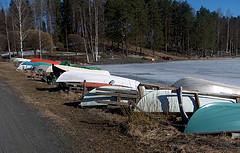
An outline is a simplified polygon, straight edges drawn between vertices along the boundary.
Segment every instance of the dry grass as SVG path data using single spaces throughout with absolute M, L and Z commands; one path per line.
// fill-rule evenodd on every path
M 147 152 L 164 152 L 168 153 L 171 152 L 173 153 L 178 152 L 182 153 L 203 152 L 217 152 L 215 153 L 224 152 L 233 152 L 231 153 L 239 152 L 240 148 L 240 143 L 239 145 L 240 140 L 235 140 L 231 139 L 228 135 L 217 135 L 213 136 L 209 135 L 186 135 L 174 127 L 167 124 L 166 120 L 166 116 L 161 116 L 157 119 L 152 119 L 142 113 L 137 113 L 132 115 L 132 121 L 129 122 L 127 126 L 127 134 L 131 136 L 136 138 L 141 146 L 147 146 Z

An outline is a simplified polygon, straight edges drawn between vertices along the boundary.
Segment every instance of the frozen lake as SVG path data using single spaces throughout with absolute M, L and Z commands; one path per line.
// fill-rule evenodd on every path
M 240 86 L 240 58 L 236 58 L 234 59 L 208 60 L 204 60 L 182 61 L 177 61 L 158 63 L 131 64 L 113 65 L 101 65 L 98 67 L 108 70 L 111 74 L 131 78 L 140 81 L 148 83 L 168 83 L 170 84 L 184 77 L 192 77 L 205 79 L 233 85 Z

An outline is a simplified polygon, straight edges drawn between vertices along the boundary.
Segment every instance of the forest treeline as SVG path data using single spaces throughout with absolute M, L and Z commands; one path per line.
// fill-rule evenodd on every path
M 129 55 L 129 48 L 134 48 L 140 52 L 144 52 L 144 48 L 151 50 L 153 55 L 159 51 L 169 53 L 176 53 L 188 56 L 236 56 L 239 54 L 240 42 L 239 37 L 240 17 L 234 17 L 229 14 L 223 16 L 221 11 L 211 11 L 203 7 L 198 10 L 194 10 L 187 1 L 165 0 L 11 0 L 10 5 L 1 9 L 0 14 L 0 50 L 21 51 L 31 49 L 57 50 L 74 51 L 86 53 L 86 57 L 88 61 L 92 60 L 97 61 L 100 52 L 105 52 L 110 49 L 113 51 L 117 48 L 122 50 L 122 54 Z

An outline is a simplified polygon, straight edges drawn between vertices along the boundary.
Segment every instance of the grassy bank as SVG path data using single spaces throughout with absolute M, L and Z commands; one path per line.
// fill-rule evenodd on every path
M 118 113 L 110 111 L 106 109 L 98 109 L 94 108 L 90 109 L 82 109 L 78 107 L 78 104 L 81 94 L 77 93 L 59 91 L 55 86 L 46 84 L 38 80 L 33 80 L 23 73 L 16 72 L 14 66 L 10 63 L 4 62 L 0 62 L 0 79 L 5 81 L 15 90 L 17 94 L 23 98 L 26 103 L 39 110 L 43 113 L 43 116 L 50 119 L 56 123 L 56 128 L 67 135 L 71 136 L 75 143 L 76 149 L 80 152 L 161 152 L 230 152 L 238 152 L 240 148 L 240 140 L 234 140 L 226 135 L 217 135 L 213 136 L 205 135 L 200 136 L 190 135 L 186 135 L 170 124 L 172 119 L 170 116 L 162 115 L 157 119 L 153 119 L 143 114 L 139 114 L 134 113 L 129 116 L 124 116 Z

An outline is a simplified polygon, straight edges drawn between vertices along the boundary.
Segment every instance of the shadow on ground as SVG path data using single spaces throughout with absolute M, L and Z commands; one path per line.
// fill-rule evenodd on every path
M 43 91 L 54 92 L 58 92 L 62 90 L 58 87 L 52 87 L 50 88 L 35 88 L 39 91 Z
M 72 102 L 64 103 L 63 105 L 72 107 L 76 108 L 80 108 L 79 103 L 80 105 L 80 101 L 74 101 Z

